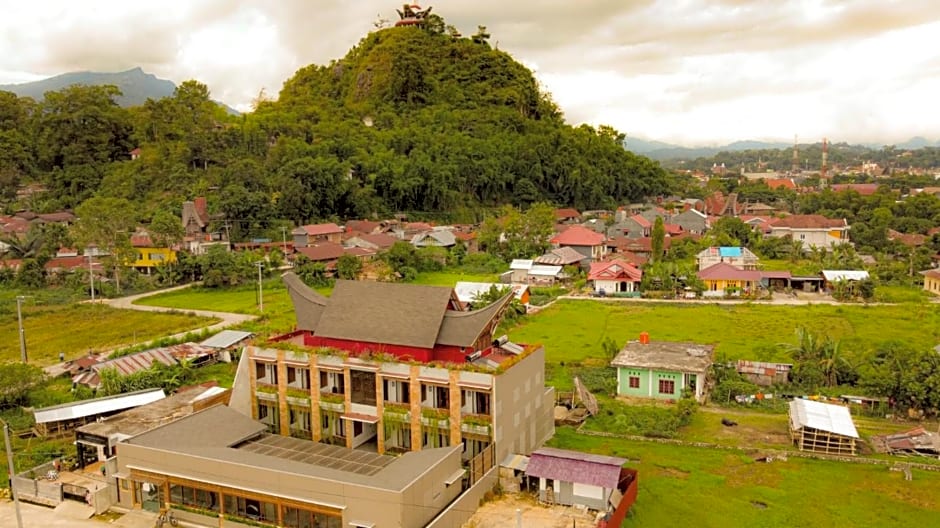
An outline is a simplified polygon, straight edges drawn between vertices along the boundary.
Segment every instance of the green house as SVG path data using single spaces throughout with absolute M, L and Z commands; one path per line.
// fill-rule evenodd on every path
M 647 333 L 643 333 L 638 341 L 629 341 L 610 364 L 617 369 L 617 394 L 623 396 L 669 400 L 680 399 L 686 389 L 700 402 L 704 401 L 707 393 L 707 377 L 712 361 L 714 346 L 691 343 L 650 341 Z

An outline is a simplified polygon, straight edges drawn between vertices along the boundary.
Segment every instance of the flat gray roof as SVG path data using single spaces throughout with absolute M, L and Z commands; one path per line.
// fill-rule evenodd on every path
M 268 434 L 266 426 L 226 406 L 218 405 L 141 434 L 126 443 L 171 453 L 177 453 L 199 457 L 220 463 L 244 466 L 247 470 L 256 469 L 302 475 L 339 482 L 394 491 L 402 490 L 461 446 L 412 451 L 396 457 L 283 436 Z M 158 471 L 162 457 L 154 457 L 150 470 Z
M 647 345 L 637 341 L 629 341 L 610 364 L 615 367 L 644 368 L 692 373 L 705 373 L 712 363 L 713 346 L 682 342 L 650 341 Z
M 87 424 L 77 428 L 78 432 L 84 433 L 106 438 L 116 434 L 133 436 L 191 414 L 193 410 L 193 402 L 211 388 L 206 386 L 195 386 L 185 388 L 170 396 L 120 413 L 100 421 Z

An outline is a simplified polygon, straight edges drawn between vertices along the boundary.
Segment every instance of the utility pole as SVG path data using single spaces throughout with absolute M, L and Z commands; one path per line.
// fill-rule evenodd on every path
M 281 226 L 282 234 L 282 249 L 285 256 L 285 258 L 287 254 L 286 235 L 286 231 L 287 231 L 286 227 Z
M 17 311 L 19 331 L 19 339 L 21 355 L 21 359 L 23 363 L 27 363 L 27 355 L 25 335 L 25 330 L 23 324 L 23 320 L 21 307 L 22 301 L 26 298 L 23 296 L 16 296 L 17 307 Z
M 263 301 L 262 278 L 262 274 L 263 262 L 259 261 L 256 264 L 258 268 L 258 297 L 259 311 L 263 313 Z
M 95 300 L 95 293 L 94 282 L 92 254 L 89 250 L 88 256 L 89 260 L 89 275 L 90 281 L 91 301 L 94 302 Z
M 10 484 L 10 490 L 12 498 L 13 498 L 18 528 L 23 528 L 23 524 L 20 509 L 20 504 L 18 498 L 18 494 L 15 490 L 13 485 L 15 472 L 14 465 L 14 461 L 9 434 L 9 426 L 5 421 L 1 420 L 0 421 L 3 427 L 8 468 L 8 472 Z

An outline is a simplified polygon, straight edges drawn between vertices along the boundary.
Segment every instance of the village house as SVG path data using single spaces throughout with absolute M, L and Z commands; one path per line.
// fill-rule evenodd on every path
M 555 219 L 556 223 L 565 224 L 571 224 L 580 222 L 582 215 L 576 209 L 570 208 L 561 208 L 555 210 Z
M 807 250 L 813 247 L 830 250 L 836 245 L 849 243 L 849 231 L 850 227 L 845 219 L 830 219 L 821 215 L 813 214 L 809 215 L 792 215 L 775 220 L 770 226 L 769 236 L 778 237 L 788 237 L 795 241 L 802 242 L 803 248 Z
M 533 285 L 549 286 L 565 278 L 562 265 L 548 265 L 536 264 L 534 260 L 528 259 L 514 259 L 510 264 L 510 271 L 503 276 L 512 283 L 519 283 Z
M 624 236 L 628 238 L 639 238 L 651 236 L 652 222 L 638 214 L 625 218 L 625 219 L 610 226 L 607 230 L 607 235 L 610 237 Z
M 128 265 L 140 271 L 150 275 L 156 267 L 171 264 L 177 262 L 177 253 L 175 249 L 168 247 L 161 247 L 153 242 L 151 235 L 147 231 L 139 230 L 130 237 L 130 243 L 136 252 L 136 256 L 133 260 L 128 262 Z
M 555 248 L 570 247 L 582 255 L 581 265 L 585 267 L 589 266 L 590 262 L 603 259 L 606 252 L 606 237 L 602 234 L 580 226 L 571 226 L 552 238 L 550 242 Z
M 321 242 L 327 242 L 336 244 L 340 244 L 342 240 L 343 229 L 334 223 L 325 223 L 300 226 L 291 231 L 295 248 L 301 248 Z
M 923 289 L 935 295 L 940 295 L 940 269 L 933 269 L 921 272 L 924 277 Z
M 442 227 L 437 227 L 432 229 L 424 231 L 413 236 L 410 241 L 413 246 L 418 247 L 440 247 L 449 248 L 454 246 L 457 242 L 456 236 L 450 229 Z
M 210 231 L 210 218 L 205 197 L 198 197 L 191 201 L 183 202 L 182 207 L 181 219 L 184 230 L 183 244 L 186 250 L 195 255 L 204 254 L 212 245 L 220 245 L 228 249 L 229 247 L 227 237 L 222 231 Z
M 533 453 L 529 459 L 525 472 L 527 477 L 539 479 L 539 501 L 544 503 L 583 507 L 603 512 L 613 507 L 618 507 L 618 495 L 629 503 L 622 506 L 625 511 L 635 500 L 636 484 L 637 471 L 622 467 L 628 462 L 622 458 L 544 447 Z
M 579 265 L 583 259 L 583 255 L 571 247 L 566 246 L 553 249 L 545 254 L 538 257 L 534 260 L 534 264 L 553 266 L 568 266 Z
M 622 259 L 615 257 L 609 260 L 598 262 L 592 262 L 587 279 L 595 293 L 600 294 L 631 293 L 639 292 L 642 279 L 642 271 L 635 266 Z
M 707 398 L 708 373 L 713 360 L 713 346 L 679 342 L 651 341 L 648 334 L 643 331 L 638 341 L 628 341 L 610 364 L 617 370 L 617 394 L 621 396 L 670 400 L 678 400 L 685 390 L 700 403 Z
M 702 270 L 719 263 L 725 263 L 742 270 L 756 270 L 758 267 L 758 257 L 748 249 L 743 247 L 715 247 L 714 246 L 705 249 L 698 253 L 696 257 L 698 269 Z
M 682 212 L 671 216 L 669 222 L 681 227 L 683 231 L 691 234 L 700 235 L 704 233 L 708 228 L 707 216 L 700 211 L 693 208 L 689 208 Z
M 369 249 L 378 252 L 389 249 L 395 242 L 399 241 L 396 237 L 382 233 L 372 233 L 368 234 L 361 234 L 353 236 L 345 240 L 344 245 L 347 247 L 357 247 Z

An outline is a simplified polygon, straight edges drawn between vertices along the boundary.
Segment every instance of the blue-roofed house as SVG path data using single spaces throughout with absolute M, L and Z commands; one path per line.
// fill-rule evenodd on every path
M 699 271 L 706 269 L 718 263 L 725 263 L 741 270 L 756 270 L 758 267 L 758 257 L 752 252 L 746 248 L 742 247 L 731 247 L 724 246 L 720 247 L 710 247 L 703 250 L 696 257 Z

